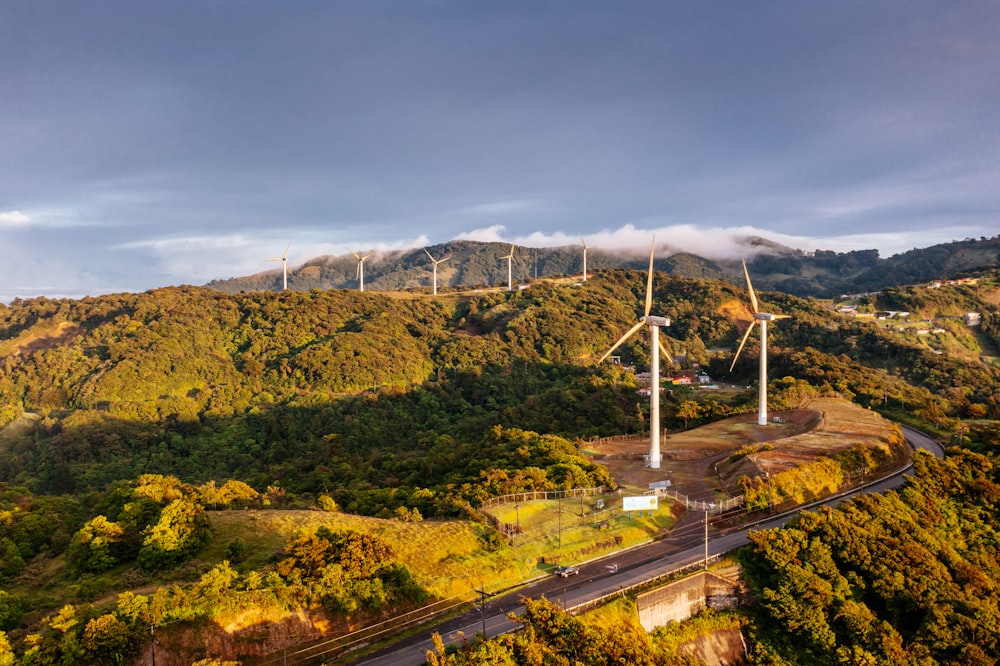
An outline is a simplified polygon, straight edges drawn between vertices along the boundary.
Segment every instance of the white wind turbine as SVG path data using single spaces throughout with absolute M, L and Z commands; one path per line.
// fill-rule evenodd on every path
M 359 289 L 362 293 L 364 290 L 364 261 L 372 255 L 366 255 L 362 256 L 352 250 L 350 250 L 358 262 L 357 267 L 356 276 L 359 280 Z
M 744 259 L 743 266 L 755 321 L 759 323 L 760 333 L 759 388 L 758 425 L 767 425 L 767 322 L 790 317 L 787 315 L 777 315 L 760 312 L 757 299 L 750 280 L 748 271 Z M 731 373 L 743 348 L 754 327 L 751 323 L 744 335 L 731 365 L 730 371 Z
M 273 258 L 266 260 L 269 261 L 281 261 L 283 265 L 283 290 L 287 290 L 287 257 L 290 246 L 290 242 L 286 247 L 286 249 L 281 257 Z
M 429 252 L 425 247 L 424 251 L 430 259 L 433 265 L 433 294 L 436 295 L 437 293 L 437 270 L 438 264 L 442 263 L 446 261 L 450 258 L 450 255 L 439 260 L 435 260 L 433 256 Z
M 587 277 L 587 254 L 588 246 L 581 235 L 580 238 L 583 248 L 583 272 L 582 281 L 586 283 Z
M 616 349 L 644 326 L 648 326 L 650 330 L 650 356 L 651 360 L 650 375 L 650 436 L 649 463 L 650 467 L 656 469 L 660 468 L 660 425 L 659 408 L 660 404 L 659 385 L 659 355 L 661 350 L 668 360 L 673 360 L 659 338 L 659 327 L 670 326 L 670 319 L 650 314 L 652 303 L 653 263 L 655 236 L 651 248 L 646 293 L 644 314 L 637 323 L 616 342 L 601 358 L 598 363 L 603 362 Z
M 508 291 L 512 291 L 512 263 L 514 252 L 514 244 L 511 244 L 511 248 L 509 254 L 500 259 L 506 259 L 508 263 Z

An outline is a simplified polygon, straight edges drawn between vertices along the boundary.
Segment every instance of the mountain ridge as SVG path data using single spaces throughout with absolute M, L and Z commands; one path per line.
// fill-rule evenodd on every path
M 744 239 L 749 254 L 754 257 L 746 262 L 756 287 L 806 297 L 829 298 L 851 293 L 862 293 L 976 271 L 1000 267 L 1000 235 L 990 238 L 968 239 L 912 250 L 883 259 L 876 250 L 858 250 L 841 253 L 823 250 L 806 252 L 754 236 Z M 508 285 L 507 256 L 512 251 L 509 243 L 455 240 L 422 248 L 373 253 L 365 264 L 365 288 L 374 291 L 432 290 L 432 265 L 427 252 L 438 261 L 438 289 L 444 291 Z M 518 285 L 542 278 L 579 276 L 582 281 L 583 257 L 581 245 L 542 248 L 514 246 L 511 274 L 512 281 Z M 357 259 L 349 255 L 315 257 L 288 271 L 288 289 L 299 291 L 318 289 L 358 289 Z M 722 280 L 739 285 L 744 281 L 741 260 L 711 260 L 688 252 L 674 251 L 666 257 L 654 258 L 654 269 L 677 277 Z M 228 293 L 251 291 L 277 291 L 282 289 L 282 272 L 279 268 L 245 276 L 211 281 L 204 286 Z M 587 251 L 587 273 L 619 268 L 645 269 L 649 262 L 644 253 L 606 251 L 591 246 Z M 668 242 L 657 245 L 658 253 L 672 250 Z

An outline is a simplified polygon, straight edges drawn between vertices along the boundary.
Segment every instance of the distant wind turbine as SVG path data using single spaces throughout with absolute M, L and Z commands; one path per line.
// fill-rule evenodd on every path
M 598 363 L 603 362 L 616 349 L 644 326 L 648 326 L 650 330 L 650 356 L 651 360 L 650 375 L 650 437 L 649 460 L 650 467 L 656 469 L 660 468 L 660 423 L 659 408 L 660 404 L 659 385 L 659 356 L 660 350 L 672 362 L 671 355 L 659 340 L 659 328 L 670 326 L 670 319 L 665 317 L 650 315 L 653 289 L 653 264 L 655 241 L 655 236 L 651 248 L 645 301 L 644 314 L 635 325 L 618 340 L 601 358 Z
M 442 263 L 446 261 L 450 258 L 450 255 L 439 260 L 435 260 L 433 256 L 429 252 L 425 247 L 424 251 L 430 259 L 433 265 L 433 294 L 436 295 L 437 293 L 437 270 L 438 264 Z
M 359 289 L 362 293 L 364 290 L 364 261 L 372 255 L 366 255 L 362 256 L 352 250 L 350 250 L 358 262 L 357 267 L 356 276 L 359 280 Z
M 758 425 L 767 425 L 767 322 L 790 317 L 786 315 L 777 315 L 760 312 L 757 299 L 750 280 L 748 271 L 744 259 L 743 266 L 755 321 L 759 322 L 760 332 L 759 391 Z M 747 340 L 754 328 L 751 323 L 744 335 L 731 365 L 730 371 L 731 373 Z
M 287 290 L 287 256 L 290 246 L 290 242 L 286 247 L 286 249 L 281 257 L 268 259 L 267 261 L 281 261 L 283 265 L 283 290 Z
M 587 281 L 587 254 L 588 246 L 581 235 L 580 238 L 583 248 L 583 272 L 582 281 L 585 282 Z
M 508 291 L 512 291 L 512 262 L 514 253 L 514 249 L 515 245 L 511 244 L 510 253 L 500 259 L 506 259 L 508 263 Z

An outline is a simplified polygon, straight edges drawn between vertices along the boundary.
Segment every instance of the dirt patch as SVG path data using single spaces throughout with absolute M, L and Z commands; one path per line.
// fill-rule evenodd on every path
M 40 350 L 53 348 L 68 343 L 84 332 L 83 327 L 67 322 L 63 322 L 57 325 L 41 331 L 26 331 L 13 340 L 8 341 L 0 347 L 0 354 L 26 355 Z
M 735 481 L 742 475 L 753 477 L 774 474 L 859 445 L 888 449 L 898 434 L 898 427 L 875 414 L 841 398 L 813 399 L 805 408 L 770 413 L 781 421 L 758 426 L 756 413 L 733 417 L 684 432 L 670 433 L 661 438 L 661 469 L 646 468 L 643 456 L 648 454 L 649 436 L 615 440 L 597 440 L 586 445 L 595 461 L 605 465 L 616 480 L 626 491 L 639 492 L 648 490 L 651 483 L 669 481 L 670 489 L 696 500 L 710 501 L 726 499 L 740 493 Z M 752 452 L 735 463 L 721 464 L 742 449 Z M 756 444 L 768 445 L 754 452 Z

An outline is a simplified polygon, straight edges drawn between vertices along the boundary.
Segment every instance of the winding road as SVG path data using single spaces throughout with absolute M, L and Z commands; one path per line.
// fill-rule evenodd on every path
M 911 464 L 898 472 L 828 499 L 799 507 L 795 510 L 732 532 L 722 533 L 710 531 L 706 544 L 705 530 L 701 514 L 688 513 L 665 538 L 591 563 L 580 565 L 580 574 L 566 579 L 554 576 L 545 578 L 488 602 L 483 610 L 475 610 L 428 628 L 356 663 L 366 665 L 393 666 L 411 666 L 425 663 L 427 652 L 433 650 L 432 635 L 438 632 L 446 645 L 461 642 L 462 638 L 484 632 L 491 637 L 517 629 L 522 626 L 508 619 L 508 613 L 523 612 L 522 597 L 544 597 L 572 608 L 677 570 L 704 562 L 707 553 L 710 558 L 749 543 L 748 535 L 749 529 L 768 529 L 782 526 L 800 511 L 823 505 L 831 507 L 856 494 L 878 492 L 902 486 L 906 482 L 905 475 L 913 468 Z M 944 447 L 934 439 L 905 426 L 901 426 L 910 446 L 943 458 Z

